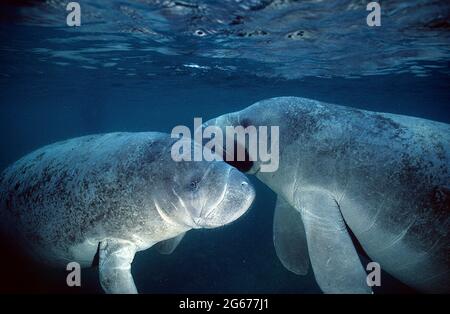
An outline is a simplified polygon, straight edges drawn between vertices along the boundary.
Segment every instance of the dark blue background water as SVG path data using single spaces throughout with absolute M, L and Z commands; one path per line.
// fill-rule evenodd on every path
M 419 116 L 446 122 L 450 121 L 448 106 L 450 102 L 447 77 L 438 75 L 426 78 L 416 78 L 406 75 L 399 75 L 358 79 L 307 79 L 295 81 L 276 80 L 251 77 L 237 79 L 219 78 L 212 82 L 204 82 L 200 79 L 190 78 L 188 83 L 183 77 L 166 82 L 158 79 L 141 80 L 137 78 L 121 77 L 114 73 L 106 74 L 88 70 L 67 70 L 54 66 L 47 66 L 45 75 L 30 74 L 25 77 L 1 78 L 2 92 L 0 98 L 0 165 L 2 169 L 25 154 L 39 147 L 58 140 L 94 133 L 118 131 L 159 131 L 170 132 L 172 127 L 180 124 L 192 126 L 194 117 L 201 117 L 205 120 L 218 115 L 243 108 L 260 99 L 284 95 L 303 96 L 360 108 Z M 139 253 L 132 267 L 137 287 L 143 292 L 319 292 L 311 273 L 306 277 L 295 276 L 284 269 L 276 257 L 272 240 L 272 215 L 275 199 L 273 192 L 253 179 L 258 191 L 256 201 L 250 212 L 232 225 L 215 230 L 190 232 L 171 256 L 163 256 L 152 250 Z M 83 282 L 83 291 L 99 291 L 95 270 L 87 270 Z M 50 276 L 51 290 L 66 289 L 65 284 L 65 273 L 59 272 Z M 37 278 L 44 281 L 39 289 L 49 289 L 46 276 Z M 396 284 L 393 288 L 383 287 L 387 291 L 398 291 Z M 7 269 L 14 274 L 22 269 Z
M 4 22 L 0 30 L 0 137 L 0 170 L 24 155 L 39 147 L 56 141 L 88 134 L 118 131 L 160 131 L 169 133 L 175 125 L 193 126 L 193 117 L 202 117 L 204 121 L 227 112 L 239 110 L 261 99 L 278 96 L 300 96 L 365 109 L 411 115 L 450 123 L 450 80 L 445 71 L 430 70 L 426 76 L 412 73 L 389 73 L 382 75 L 364 75 L 348 78 L 336 75 L 329 78 L 309 76 L 290 77 L 261 75 L 268 66 L 247 58 L 229 61 L 235 68 L 230 72 L 217 68 L 217 60 L 192 54 L 171 56 L 141 52 L 133 57 L 133 51 L 111 51 L 94 55 L 101 64 L 111 60 L 121 64 L 112 66 L 94 66 L 78 61 L 59 61 L 32 51 L 37 48 L 49 47 L 53 51 L 85 48 L 94 44 L 81 41 L 65 44 L 49 43 L 48 38 L 63 38 L 67 34 L 61 30 L 17 23 L 15 19 Z M 145 293 L 315 293 L 320 292 L 311 273 L 304 277 L 297 276 L 284 269 L 275 254 L 272 239 L 272 218 L 275 201 L 275 194 L 254 179 L 258 195 L 250 212 L 231 225 L 219 229 L 189 232 L 175 252 L 169 256 L 160 255 L 152 249 L 137 254 L 132 269 L 138 290 Z M 65 271 L 44 269 L 33 264 L 14 250 L 14 242 L 10 239 L 3 246 L 1 273 L 2 279 L 0 291 L 27 291 L 100 292 L 96 269 L 83 270 L 82 289 L 70 289 L 65 286 Z M 377 292 L 411 292 L 384 273 L 383 285 Z M 182 66 L 186 64 L 200 64 L 207 68 Z M 448 71 L 448 61 L 438 64 Z M 103 36 L 90 33 L 100 41 Z

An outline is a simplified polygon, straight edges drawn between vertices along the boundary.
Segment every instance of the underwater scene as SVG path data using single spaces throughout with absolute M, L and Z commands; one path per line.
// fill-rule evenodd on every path
M 284 294 L 361 293 L 390 294 L 449 293 L 450 161 L 450 1 L 406 0 L 378 1 L 352 0 L 66 0 L 4 0 L 0 2 L 0 293 L 251 294 Z

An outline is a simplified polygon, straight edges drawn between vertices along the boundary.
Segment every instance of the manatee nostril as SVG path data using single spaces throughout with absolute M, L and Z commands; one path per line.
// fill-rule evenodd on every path
M 248 183 L 244 181 L 244 182 L 241 183 L 241 186 L 244 187 L 248 186 Z

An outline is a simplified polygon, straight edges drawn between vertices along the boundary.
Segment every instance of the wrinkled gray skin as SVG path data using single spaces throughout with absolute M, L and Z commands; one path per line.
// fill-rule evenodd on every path
M 12 233 L 32 255 L 51 265 L 65 268 L 68 263 L 74 261 L 85 267 L 91 266 L 98 251 L 100 282 L 107 293 L 137 293 L 130 271 L 130 268 L 135 252 L 144 250 L 164 240 L 162 251 L 170 253 L 189 229 L 212 228 L 230 223 L 247 211 L 254 198 L 254 190 L 244 175 L 224 162 L 174 162 L 171 157 L 171 147 L 175 140 L 167 134 L 149 133 L 114 133 L 81 137 L 46 146 L 24 157 L 5 170 L 0 178 L 0 212 L 2 229 Z
M 260 162 L 255 162 L 244 170 L 255 175 L 278 194 L 274 223 L 274 242 L 280 260 L 290 270 L 298 274 L 306 274 L 310 261 L 317 281 L 325 293 L 371 293 L 365 281 L 366 274 L 349 237 L 347 227 L 351 229 L 370 258 L 380 264 L 381 268 L 412 287 L 425 292 L 450 292 L 449 267 L 450 157 L 450 125 L 413 117 L 360 110 L 297 97 L 282 97 L 261 101 L 241 111 L 224 115 L 205 124 L 222 126 L 278 125 L 280 129 L 280 156 L 279 169 L 272 173 L 260 173 Z

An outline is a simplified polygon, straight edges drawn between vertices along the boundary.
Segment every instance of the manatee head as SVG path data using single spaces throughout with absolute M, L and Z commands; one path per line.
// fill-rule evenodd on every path
M 234 221 L 244 214 L 250 207 L 255 197 L 255 192 L 253 186 L 245 175 L 223 161 L 174 161 L 169 154 L 164 154 L 163 158 L 155 165 L 165 170 L 160 171 L 162 181 L 155 186 L 157 190 L 157 197 L 155 197 L 155 205 L 163 218 L 176 223 L 184 225 L 190 228 L 213 228 L 225 225 Z M 195 144 L 197 146 L 201 149 L 201 145 Z

